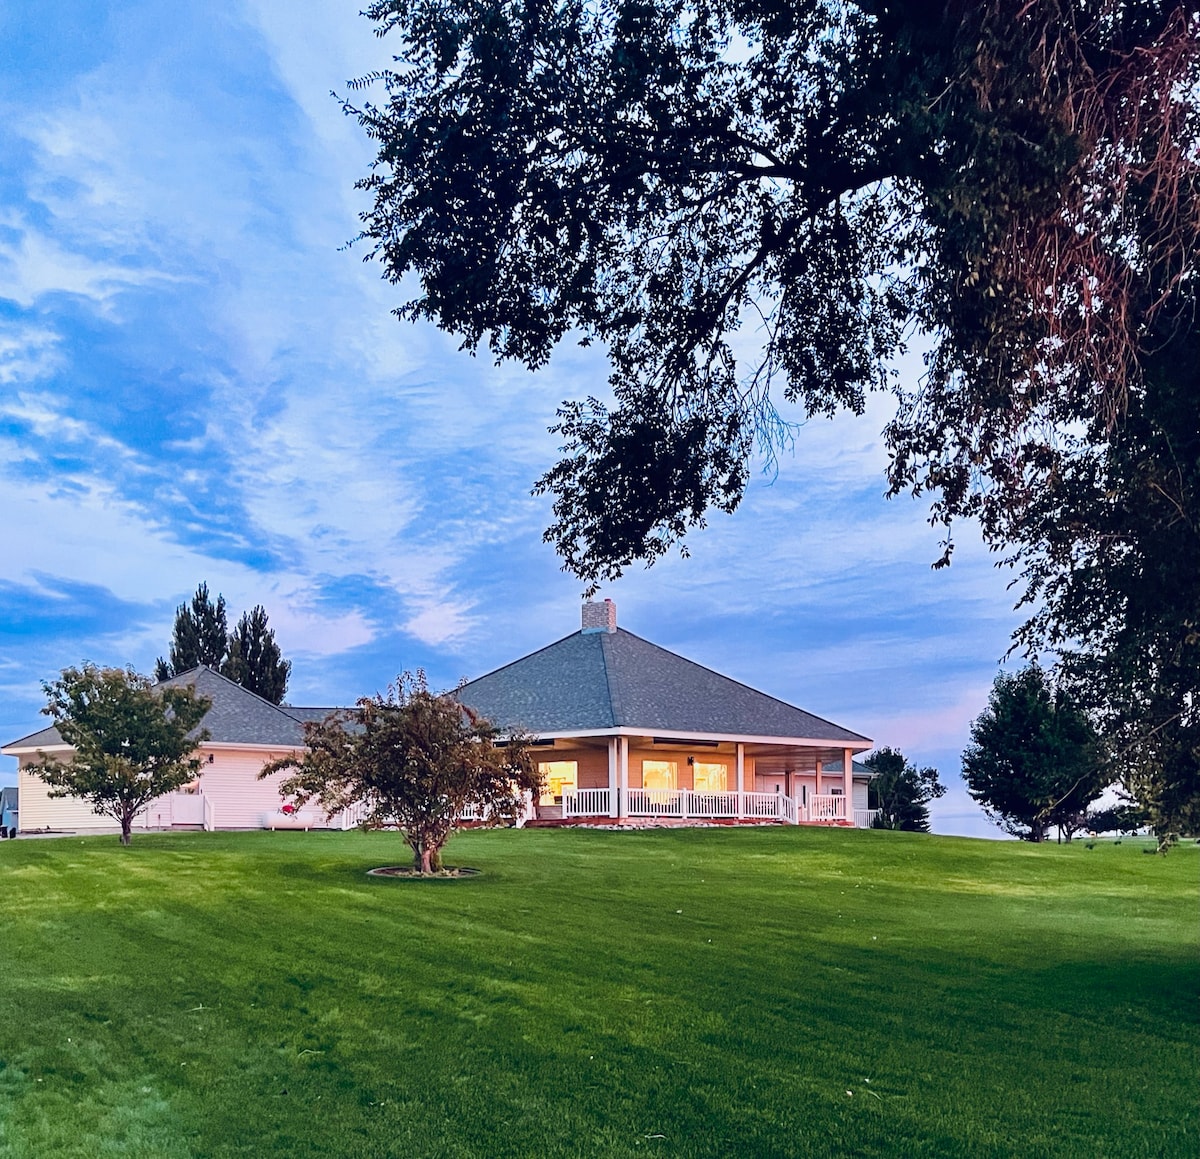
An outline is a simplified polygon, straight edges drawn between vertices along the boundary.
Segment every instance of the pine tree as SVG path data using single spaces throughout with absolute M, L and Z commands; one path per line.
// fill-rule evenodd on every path
M 201 582 L 190 604 L 182 604 L 177 609 L 174 623 L 169 662 L 159 657 L 155 667 L 155 678 L 161 682 L 203 664 L 220 671 L 228 650 L 228 633 L 226 607 L 223 595 L 218 595 L 215 605 L 211 600 L 206 582 Z
M 267 613 L 262 605 L 256 605 L 252 611 L 243 614 L 227 640 L 227 656 L 221 670 L 225 676 L 275 704 L 281 703 L 286 692 L 291 666 L 290 661 L 284 660 L 273 630 L 268 627 Z

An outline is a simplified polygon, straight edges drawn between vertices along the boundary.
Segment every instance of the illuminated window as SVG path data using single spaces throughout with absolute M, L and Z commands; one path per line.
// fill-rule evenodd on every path
M 678 783 L 678 763 L 674 761 L 643 760 L 643 788 L 650 790 L 674 790 Z
M 577 761 L 572 761 L 539 762 L 538 769 L 543 785 L 540 803 L 549 805 L 560 802 L 564 792 L 571 793 L 575 792 L 577 781 Z
M 694 766 L 694 791 L 699 792 L 726 792 L 728 787 L 728 768 L 724 763 L 706 763 L 697 761 Z

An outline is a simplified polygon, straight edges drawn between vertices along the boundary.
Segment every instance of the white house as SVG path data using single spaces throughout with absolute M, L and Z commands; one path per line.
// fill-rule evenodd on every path
M 608 823 L 645 819 L 869 825 L 866 770 L 852 756 L 872 746 L 869 739 L 706 668 L 617 627 L 614 603 L 585 603 L 581 630 L 465 685 L 458 694 L 462 702 L 503 728 L 523 728 L 535 735 L 545 790 L 530 819 L 547 823 Z M 303 725 L 334 710 L 274 705 L 203 666 L 166 683 L 191 685 L 213 704 L 201 725 L 210 735 L 200 746 L 201 775 L 187 790 L 157 798 L 137 821 L 146 828 L 242 829 L 352 826 L 354 811 L 328 817 L 316 811 L 285 813 L 278 786 L 287 774 L 257 779 L 265 763 L 304 747 Z M 53 798 L 34 770 L 42 753 L 67 754 L 70 750 L 52 726 L 0 748 L 19 762 L 19 831 L 102 831 L 113 825 L 78 798 Z

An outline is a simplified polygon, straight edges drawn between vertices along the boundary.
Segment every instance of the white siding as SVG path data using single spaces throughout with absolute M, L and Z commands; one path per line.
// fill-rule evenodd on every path
M 263 766 L 271 759 L 285 755 L 286 749 L 277 749 L 272 753 L 263 751 L 218 749 L 212 751 L 213 764 L 207 763 L 208 750 L 203 750 L 205 762 L 201 770 L 200 789 L 211 804 L 214 825 L 219 829 L 256 829 L 264 827 L 264 814 L 278 813 L 282 802 L 278 787 L 288 774 L 280 773 L 259 782 L 257 777 Z
M 50 787 L 32 772 L 28 763 L 21 766 L 18 778 L 19 827 L 21 831 L 46 829 L 84 832 L 111 829 L 118 824 L 113 818 L 96 815 L 88 803 L 76 797 L 49 798 Z
M 287 774 L 277 774 L 260 782 L 257 777 L 264 764 L 288 750 L 212 749 L 200 749 L 201 760 L 200 790 L 210 803 L 213 821 L 217 829 L 256 829 L 264 827 L 264 816 L 278 812 L 282 803 L 278 787 Z M 48 786 L 24 765 L 19 772 L 20 827 L 22 831 L 45 829 L 91 832 L 112 829 L 118 824 L 113 818 L 97 816 L 86 802 L 74 797 L 50 798 Z M 170 797 L 166 796 L 151 803 L 135 822 L 135 828 L 171 827 L 173 815 Z M 319 810 L 311 805 L 308 810 L 319 816 Z M 214 761 L 208 763 L 210 752 Z
M 856 810 L 864 810 L 869 807 L 868 788 L 868 782 L 856 780 L 853 783 L 853 808 Z

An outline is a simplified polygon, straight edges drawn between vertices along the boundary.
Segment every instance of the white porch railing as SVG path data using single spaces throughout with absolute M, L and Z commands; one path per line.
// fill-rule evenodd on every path
M 630 788 L 627 792 L 627 815 L 635 817 L 675 817 L 682 818 L 687 815 L 684 810 L 684 797 L 686 790 Z
M 738 816 L 739 805 L 737 792 L 689 791 L 683 790 L 687 795 L 684 806 L 689 817 L 712 819 L 734 818 Z
M 613 812 L 612 791 L 608 788 L 595 788 L 579 789 L 571 793 L 563 792 L 562 797 L 562 816 L 565 820 L 570 817 L 585 817 L 610 816 Z
M 370 810 L 366 802 L 358 801 L 343 810 L 331 820 L 336 827 L 346 831 L 362 824 Z
M 782 794 L 776 793 L 742 792 L 741 797 L 741 816 L 746 818 L 763 819 L 781 819 L 781 813 L 782 807 L 779 802 L 785 799 Z
M 809 821 L 842 821 L 847 820 L 846 802 L 847 798 L 843 795 L 824 794 L 820 795 L 813 795 L 809 796 L 808 813 Z
M 624 806 L 622 816 L 645 818 L 774 820 L 792 824 L 808 822 L 844 822 L 851 818 L 856 827 L 869 828 L 879 810 L 852 809 L 848 818 L 846 797 L 840 794 L 810 795 L 805 805 L 781 793 L 744 792 L 728 791 L 722 792 L 658 789 L 631 788 L 623 790 Z M 562 819 L 613 816 L 614 790 L 606 787 L 582 789 L 562 794 Z M 469 810 L 463 814 L 463 819 L 476 819 Z
M 627 791 L 625 815 L 632 817 L 667 817 L 683 819 L 746 819 L 779 820 L 795 824 L 801 819 L 795 801 L 782 794 L 732 791 L 720 792 L 632 788 Z

